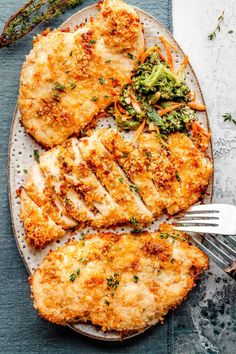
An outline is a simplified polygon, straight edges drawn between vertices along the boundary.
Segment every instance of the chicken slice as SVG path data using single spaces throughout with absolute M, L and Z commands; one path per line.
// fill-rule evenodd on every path
M 41 248 L 45 246 L 49 243 L 58 238 L 64 236 L 65 232 L 61 226 L 56 224 L 43 209 L 36 204 L 33 200 L 29 198 L 25 190 L 23 188 L 21 191 L 21 197 L 20 216 L 24 226 L 25 234 L 26 239 L 28 243 L 36 248 Z
M 94 173 L 90 169 L 82 157 L 79 148 L 77 138 L 71 138 L 60 148 L 60 152 L 58 157 L 61 174 L 65 177 L 66 181 L 73 186 L 82 194 L 87 204 L 93 209 L 94 207 L 99 211 L 92 223 L 93 226 L 106 226 L 119 223 L 126 221 L 124 213 L 118 204 L 114 201 L 106 190 L 100 183 Z
M 138 148 L 134 148 L 133 144 L 122 138 L 120 134 L 116 131 L 111 129 L 101 129 L 99 132 L 99 137 L 106 148 L 110 151 L 117 162 L 121 167 L 127 175 L 130 180 L 137 186 L 139 193 L 147 207 L 153 212 L 154 216 L 160 215 L 162 211 L 160 207 L 160 198 L 159 194 L 156 189 L 152 179 L 152 174 L 147 170 L 146 161 L 146 154 L 141 154 Z
M 79 140 L 79 147 L 83 158 L 94 172 L 99 180 L 105 187 L 113 198 L 125 212 L 127 221 L 134 217 L 139 222 L 143 223 L 150 222 L 153 218 L 152 212 L 144 205 L 139 195 L 137 187 L 129 181 L 126 175 L 113 159 L 113 157 L 99 140 L 99 130 L 88 137 Z
M 105 0 L 101 6 L 101 10 L 95 19 L 88 22 L 72 33 L 61 30 L 45 31 L 34 40 L 34 46 L 23 65 L 20 82 L 19 102 L 22 118 L 22 122 L 28 132 L 41 144 L 47 147 L 51 147 L 63 143 L 71 134 L 79 133 L 81 129 L 87 126 L 96 115 L 110 105 L 122 91 L 123 86 L 128 83 L 137 63 L 137 58 L 144 48 L 144 39 L 140 20 L 135 10 L 130 6 L 119 0 Z
M 128 331 L 142 330 L 151 325 L 161 322 L 169 310 L 174 308 L 182 302 L 195 285 L 195 281 L 204 270 L 208 268 L 208 258 L 201 250 L 189 242 L 186 234 L 174 231 L 170 225 L 164 224 L 158 232 L 147 232 L 136 235 L 128 233 L 121 234 L 109 233 L 86 235 L 83 241 L 72 241 L 48 254 L 40 265 L 30 277 L 30 284 L 35 307 L 43 318 L 54 323 L 64 325 L 75 320 L 82 322 L 90 322 L 101 327 L 103 331 L 116 330 L 124 333 Z
M 46 178 L 46 183 L 49 188 L 53 188 L 56 193 L 59 197 L 64 206 L 67 213 L 73 218 L 78 221 L 83 222 L 94 220 L 95 216 L 88 208 L 82 198 L 80 194 L 73 188 L 68 187 L 63 175 L 61 174 L 59 162 L 58 160 L 60 151 L 60 147 L 57 148 L 54 148 L 44 153 L 40 157 L 40 167 L 44 174 Z
M 26 181 L 24 187 L 28 196 L 39 206 L 42 207 L 43 211 L 47 213 L 52 220 L 63 227 L 65 229 L 72 228 L 76 226 L 77 222 L 73 219 L 67 215 L 66 210 L 60 200 L 56 195 L 53 189 L 45 184 L 45 179 L 43 174 L 38 164 L 34 164 L 28 171 Z
M 196 147 L 191 139 L 187 135 L 179 133 L 169 134 L 168 141 L 168 149 L 170 153 L 170 158 L 178 174 L 179 186 L 180 187 L 172 197 L 172 203 L 168 206 L 167 210 L 169 214 L 174 214 L 182 210 L 186 210 L 193 204 L 199 200 L 206 190 L 210 178 L 213 172 L 213 168 L 211 160 L 206 155 L 206 154 Z

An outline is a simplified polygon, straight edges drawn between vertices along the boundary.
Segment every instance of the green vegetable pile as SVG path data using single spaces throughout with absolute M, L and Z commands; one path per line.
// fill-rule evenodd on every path
M 153 122 L 158 128 L 160 133 L 165 135 L 177 131 L 184 132 L 189 130 L 190 124 L 196 118 L 195 111 L 186 106 L 190 99 L 190 90 L 185 82 L 183 73 L 178 75 L 171 71 L 167 63 L 161 60 L 157 52 L 152 52 L 138 68 L 132 79 L 132 83 L 128 84 L 124 89 L 119 102 L 122 112 L 118 109 L 113 109 L 113 114 L 120 129 L 127 130 L 133 130 L 137 128 L 145 118 L 148 123 Z M 166 114 L 159 114 L 162 110 L 177 104 L 183 104 Z

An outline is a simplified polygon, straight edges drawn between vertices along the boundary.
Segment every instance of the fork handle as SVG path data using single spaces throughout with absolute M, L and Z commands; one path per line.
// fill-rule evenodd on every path
M 236 261 L 234 261 L 229 267 L 225 268 L 225 272 L 228 274 L 236 280 Z

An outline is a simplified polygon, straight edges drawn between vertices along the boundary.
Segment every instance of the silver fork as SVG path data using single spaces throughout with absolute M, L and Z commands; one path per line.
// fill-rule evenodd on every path
M 204 205 L 199 205 L 191 207 L 182 218 L 181 220 L 176 220 L 175 223 L 174 229 L 177 230 L 188 232 L 204 233 L 204 241 L 202 244 L 195 236 L 191 235 L 196 244 L 213 260 L 227 273 L 236 279 L 236 206 L 225 204 L 206 204 Z M 224 237 L 220 235 L 225 235 Z

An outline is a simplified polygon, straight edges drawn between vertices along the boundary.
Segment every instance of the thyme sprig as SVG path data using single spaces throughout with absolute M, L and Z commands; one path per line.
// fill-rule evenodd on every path
M 231 113 L 224 113 L 222 116 L 225 122 L 230 121 L 228 122 L 232 122 L 235 126 L 236 124 L 236 119 L 233 118 Z
M 19 10 L 8 19 L 0 36 L 0 48 L 7 46 L 18 40 L 28 33 L 36 26 L 40 23 L 47 21 L 64 13 L 67 8 L 75 7 L 84 0 L 28 0 Z
M 221 15 L 220 15 L 217 20 L 217 25 L 216 27 L 213 31 L 208 34 L 208 38 L 209 40 L 213 40 L 216 36 L 218 30 L 219 33 L 221 29 L 221 27 L 220 27 L 222 23 L 224 20 L 224 10 Z

